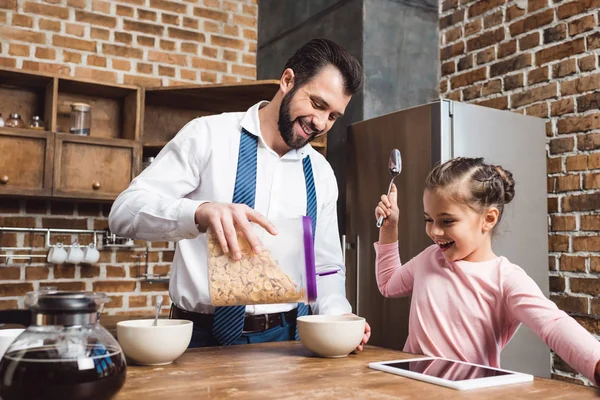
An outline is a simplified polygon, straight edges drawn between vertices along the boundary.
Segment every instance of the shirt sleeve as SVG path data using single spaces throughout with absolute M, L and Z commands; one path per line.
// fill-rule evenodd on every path
M 506 275 L 504 281 L 504 291 L 506 304 L 510 313 L 514 319 L 527 325 L 553 350 L 572 367 L 594 382 L 595 368 L 600 359 L 600 343 L 585 329 L 571 317 L 557 307 L 555 303 L 545 297 L 533 279 L 526 274 L 521 268 L 511 270 Z
M 352 308 L 346 297 L 345 285 L 346 281 L 345 268 L 339 236 L 337 213 L 337 201 L 338 193 L 334 175 L 331 172 L 331 178 L 327 184 L 322 186 L 331 189 L 328 200 L 318 214 L 315 241 L 315 259 L 317 272 L 338 271 L 334 274 L 322 276 L 317 276 L 317 299 L 311 306 L 313 314 L 332 315 L 339 315 L 353 312 Z
M 374 245 L 376 253 L 376 278 L 379 289 L 383 296 L 388 297 L 403 297 L 408 295 L 412 292 L 414 283 L 414 274 L 413 270 L 417 263 L 418 256 L 412 259 L 404 265 L 401 262 L 399 254 L 398 242 L 387 244 L 379 244 L 377 241 Z
M 128 188 L 118 196 L 113 205 L 109 217 L 109 225 L 112 232 L 120 236 L 151 241 L 161 240 L 177 241 L 196 237 L 199 233 L 195 223 L 195 211 L 204 201 L 192 200 L 184 197 L 199 187 L 200 181 L 201 160 L 206 158 L 206 154 L 210 148 L 209 135 L 205 132 L 204 124 L 197 119 L 188 123 L 163 149 L 149 167 L 133 180 Z

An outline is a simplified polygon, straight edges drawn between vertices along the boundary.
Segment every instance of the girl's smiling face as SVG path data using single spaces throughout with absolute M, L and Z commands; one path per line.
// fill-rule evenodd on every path
M 491 247 L 491 231 L 497 220 L 497 209 L 493 207 L 482 214 L 478 213 L 467 205 L 456 201 L 450 195 L 445 195 L 438 190 L 425 190 L 423 198 L 427 234 L 441 249 L 446 260 L 450 262 L 460 260 L 475 262 L 485 261 L 496 257 L 493 253 Z

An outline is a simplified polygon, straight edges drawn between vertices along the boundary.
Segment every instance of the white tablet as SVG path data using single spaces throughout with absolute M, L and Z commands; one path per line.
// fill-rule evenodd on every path
M 375 362 L 369 364 L 370 368 L 427 382 L 459 390 L 466 390 L 526 382 L 533 381 L 533 375 L 495 368 L 464 362 L 435 357 L 426 357 L 416 359 Z

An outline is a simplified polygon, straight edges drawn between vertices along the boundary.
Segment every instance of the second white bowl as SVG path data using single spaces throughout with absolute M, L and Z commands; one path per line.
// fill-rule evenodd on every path
M 131 360 L 138 364 L 145 365 L 159 365 L 170 364 L 182 354 L 187 348 L 191 340 L 193 323 L 187 320 L 167 319 L 158 319 L 158 326 L 152 326 L 154 319 L 146 319 L 142 320 L 134 320 L 122 321 L 117 323 L 117 335 L 118 341 L 125 355 Z
M 324 357 L 345 357 L 357 347 L 360 343 L 364 334 L 365 322 L 364 318 L 352 315 L 329 316 L 325 315 L 310 315 L 297 318 L 298 333 L 301 341 L 309 350 L 318 355 Z

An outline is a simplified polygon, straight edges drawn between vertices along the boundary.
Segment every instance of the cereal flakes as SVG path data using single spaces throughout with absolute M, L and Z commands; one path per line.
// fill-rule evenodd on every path
M 283 272 L 268 250 L 264 250 L 259 254 L 255 254 L 243 234 L 237 231 L 237 237 L 243 259 L 237 261 L 224 254 L 216 237 L 209 232 L 207 236 L 208 242 L 208 268 L 209 288 L 212 305 L 221 306 L 256 304 L 287 303 L 301 301 L 306 298 L 304 288 L 297 289 L 294 281 L 290 276 Z

